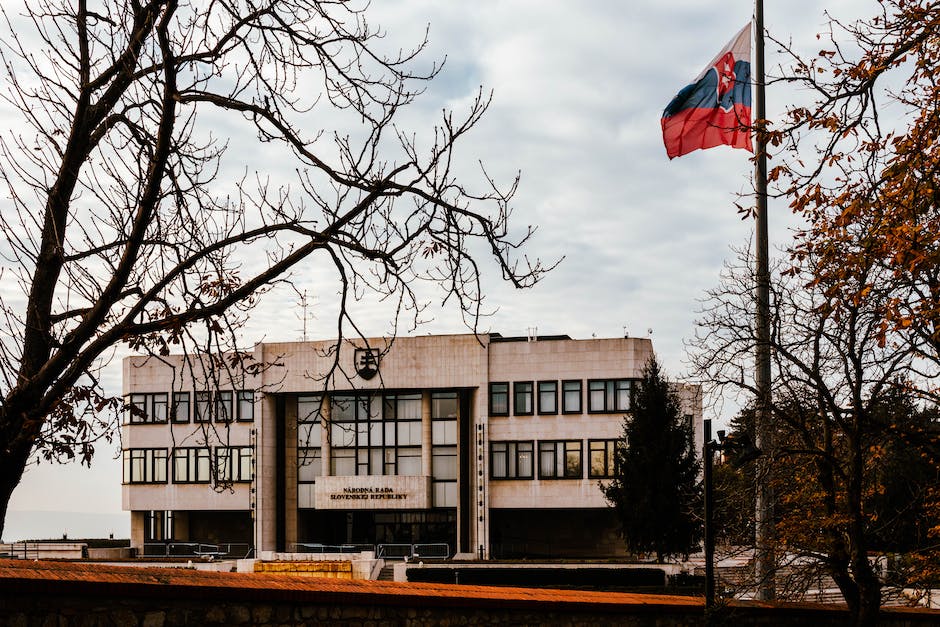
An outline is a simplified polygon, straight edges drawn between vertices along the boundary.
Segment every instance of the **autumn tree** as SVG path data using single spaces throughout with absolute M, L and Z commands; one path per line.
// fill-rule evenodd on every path
M 851 303 L 871 289 L 885 289 L 873 281 L 890 280 L 891 291 L 881 302 L 882 331 L 901 330 L 936 360 L 940 355 L 940 74 L 940 4 L 933 0 L 879 0 L 873 17 L 849 23 L 830 18 L 828 30 L 820 35 L 821 51 L 808 58 L 784 44 L 781 48 L 791 57 L 779 79 L 814 95 L 809 103 L 791 107 L 770 137 L 781 146 L 780 164 L 770 172 L 780 191 L 806 223 L 791 251 L 795 263 L 813 262 L 812 279 L 834 302 Z M 869 273 L 871 264 L 878 264 L 886 272 Z
M 398 44 L 367 20 L 367 3 L 296 0 L 181 3 L 174 0 L 38 0 L 25 5 L 25 15 L 6 15 L 0 48 L 6 80 L 1 95 L 14 114 L 0 138 L 0 170 L 6 194 L 0 218 L 2 342 L 0 346 L 0 533 L 8 502 L 31 455 L 90 460 L 96 439 L 110 433 L 122 403 L 102 388 L 97 374 L 117 346 L 165 355 L 170 349 L 230 355 L 227 367 L 260 367 L 239 350 L 237 330 L 247 312 L 270 287 L 287 283 L 315 262 L 332 269 L 338 312 L 334 327 L 339 338 L 360 334 L 348 306 L 370 291 L 389 304 L 389 319 L 417 325 L 430 298 L 417 284 L 436 284 L 474 330 L 481 311 L 480 252 L 490 255 L 504 278 L 519 287 L 531 285 L 545 269 L 535 263 L 518 264 L 516 254 L 532 230 L 511 236 L 507 222 L 516 181 L 499 184 L 482 171 L 477 179 L 456 176 L 456 146 L 485 113 L 490 99 L 481 91 L 462 114 L 449 113 L 423 133 L 395 122 L 441 68 L 419 58 L 427 40 Z M 293 173 L 293 180 L 279 178 L 269 167 L 275 161 Z
M 624 418 L 624 430 L 621 445 L 617 447 L 614 479 L 601 488 L 621 524 L 621 532 L 628 550 L 638 553 L 654 553 L 661 564 L 669 556 L 688 555 L 698 547 L 703 535 L 701 509 L 701 487 L 698 476 L 699 467 L 688 423 L 683 417 L 677 392 L 665 378 L 656 359 L 652 357 L 647 364 L 633 396 L 630 415 Z
M 908 334 L 883 325 L 884 302 L 891 299 L 890 271 L 874 264 L 863 277 L 869 284 L 886 287 L 861 291 L 855 301 L 833 304 L 826 289 L 812 280 L 811 262 L 803 272 L 775 273 L 772 283 L 772 343 L 773 365 L 771 414 L 775 428 L 775 448 L 764 452 L 771 460 L 771 475 L 783 476 L 777 496 L 776 512 L 779 555 L 804 556 L 815 559 L 839 587 L 858 625 L 876 623 L 883 585 L 870 563 L 868 552 L 878 547 L 883 523 L 872 506 L 887 483 L 878 470 L 885 460 L 888 441 L 903 441 L 929 446 L 932 436 L 929 429 L 898 418 L 905 413 L 899 399 L 921 399 L 925 345 L 912 343 Z M 698 376 L 718 390 L 754 394 L 749 358 L 757 341 L 753 327 L 753 276 L 750 256 L 742 255 L 738 264 L 728 267 L 720 287 L 712 291 L 704 307 L 692 354 Z

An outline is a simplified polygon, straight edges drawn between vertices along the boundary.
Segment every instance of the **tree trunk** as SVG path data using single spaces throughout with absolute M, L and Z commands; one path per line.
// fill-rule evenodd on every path
M 0 448 L 0 538 L 3 538 L 6 516 L 10 499 L 14 490 L 20 481 L 29 458 L 30 450 L 13 450 Z

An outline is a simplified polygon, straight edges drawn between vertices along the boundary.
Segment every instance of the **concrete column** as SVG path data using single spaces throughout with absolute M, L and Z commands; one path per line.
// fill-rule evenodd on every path
M 422 475 L 427 476 L 431 476 L 432 472 L 432 413 L 431 392 L 425 389 L 422 393 L 421 411 L 422 421 Z
M 330 431 L 331 409 L 331 398 L 325 395 L 322 400 L 321 409 L 321 476 L 331 476 L 331 452 Z
M 256 416 L 255 425 L 257 430 L 256 439 L 255 505 L 255 543 L 256 551 L 274 551 L 276 543 L 276 527 L 275 520 L 277 507 L 275 486 L 276 458 L 275 428 L 276 418 L 276 395 L 265 393 L 260 404 L 260 416 Z
M 288 551 L 297 540 L 298 484 L 297 442 L 298 438 L 297 407 L 297 396 L 291 395 L 286 398 L 285 407 L 285 465 L 284 469 L 285 477 L 285 509 L 286 513 L 285 528 L 285 543 Z
M 131 547 L 136 548 L 139 554 L 143 553 L 145 537 L 146 511 L 131 511 L 131 527 L 130 532 L 131 536 L 130 541 Z

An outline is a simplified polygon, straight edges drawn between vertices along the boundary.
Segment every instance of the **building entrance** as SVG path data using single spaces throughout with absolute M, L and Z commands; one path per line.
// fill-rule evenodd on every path
M 423 544 L 446 543 L 452 554 L 456 549 L 456 532 L 457 520 L 456 509 L 441 509 L 435 510 L 403 511 L 372 511 L 300 510 L 298 514 L 298 542 L 333 545 L 346 544 Z

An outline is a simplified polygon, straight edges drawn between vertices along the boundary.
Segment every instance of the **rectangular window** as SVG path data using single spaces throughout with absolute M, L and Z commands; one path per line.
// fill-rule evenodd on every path
M 210 465 L 210 450 L 206 448 L 178 448 L 173 450 L 173 483 L 209 483 L 211 478 Z
M 190 423 L 190 392 L 173 392 L 173 404 L 171 410 L 172 421 L 175 423 Z
M 489 384 L 489 414 L 492 416 L 509 416 L 509 384 L 505 382 L 497 382 Z
M 582 465 L 582 444 L 580 440 L 570 440 L 566 441 L 539 441 L 539 479 L 579 479 L 583 478 Z
M 331 443 L 331 471 L 336 476 L 365 475 L 421 475 L 422 418 L 422 394 L 391 394 L 381 395 L 333 395 L 332 400 L 330 431 Z M 432 398 L 432 410 L 447 416 L 456 411 L 456 393 L 441 393 Z M 442 431 L 438 437 L 447 437 Z
M 123 451 L 123 459 L 124 471 L 123 482 L 128 484 L 147 483 L 167 483 L 168 452 L 166 448 L 143 448 L 141 449 L 127 449 Z
M 529 415 L 533 414 L 533 382 L 514 382 L 513 387 L 514 404 L 513 402 L 514 415 Z
M 230 422 L 234 420 L 233 401 L 233 393 L 230 391 L 217 391 L 215 397 L 215 422 Z
M 588 382 L 588 413 L 614 413 L 631 411 L 632 380 L 624 379 L 611 379 L 609 380 L 592 380 Z
M 216 447 L 216 481 L 222 483 L 231 483 L 250 482 L 253 478 L 253 452 L 250 446 L 241 447 Z
M 195 401 L 195 405 L 194 422 L 208 422 L 210 419 L 210 403 L 211 397 L 210 392 L 204 391 L 199 391 L 194 393 Z
M 557 397 L 557 381 L 540 381 L 538 384 L 538 414 L 558 414 Z
M 582 413 L 582 381 L 578 380 L 568 380 L 562 382 L 562 412 L 565 414 L 578 414 Z
M 248 422 L 254 420 L 254 392 L 251 390 L 241 390 L 237 392 L 237 420 L 241 422 Z
M 616 460 L 616 452 L 619 440 L 589 440 L 588 444 L 589 452 L 589 478 L 610 478 L 614 476 Z
M 301 395 L 297 397 L 297 419 L 299 423 L 320 423 L 322 412 L 322 397 L 319 395 Z
M 297 452 L 298 462 L 298 482 L 303 483 L 314 483 L 317 477 L 321 476 L 322 463 L 321 448 L 298 448 Z
M 496 441 L 490 443 L 490 476 L 494 479 L 532 479 L 534 465 L 532 441 Z
M 136 393 L 130 395 L 128 406 L 129 416 L 129 422 L 133 424 L 144 424 L 163 423 L 167 422 L 168 414 L 168 393 Z

